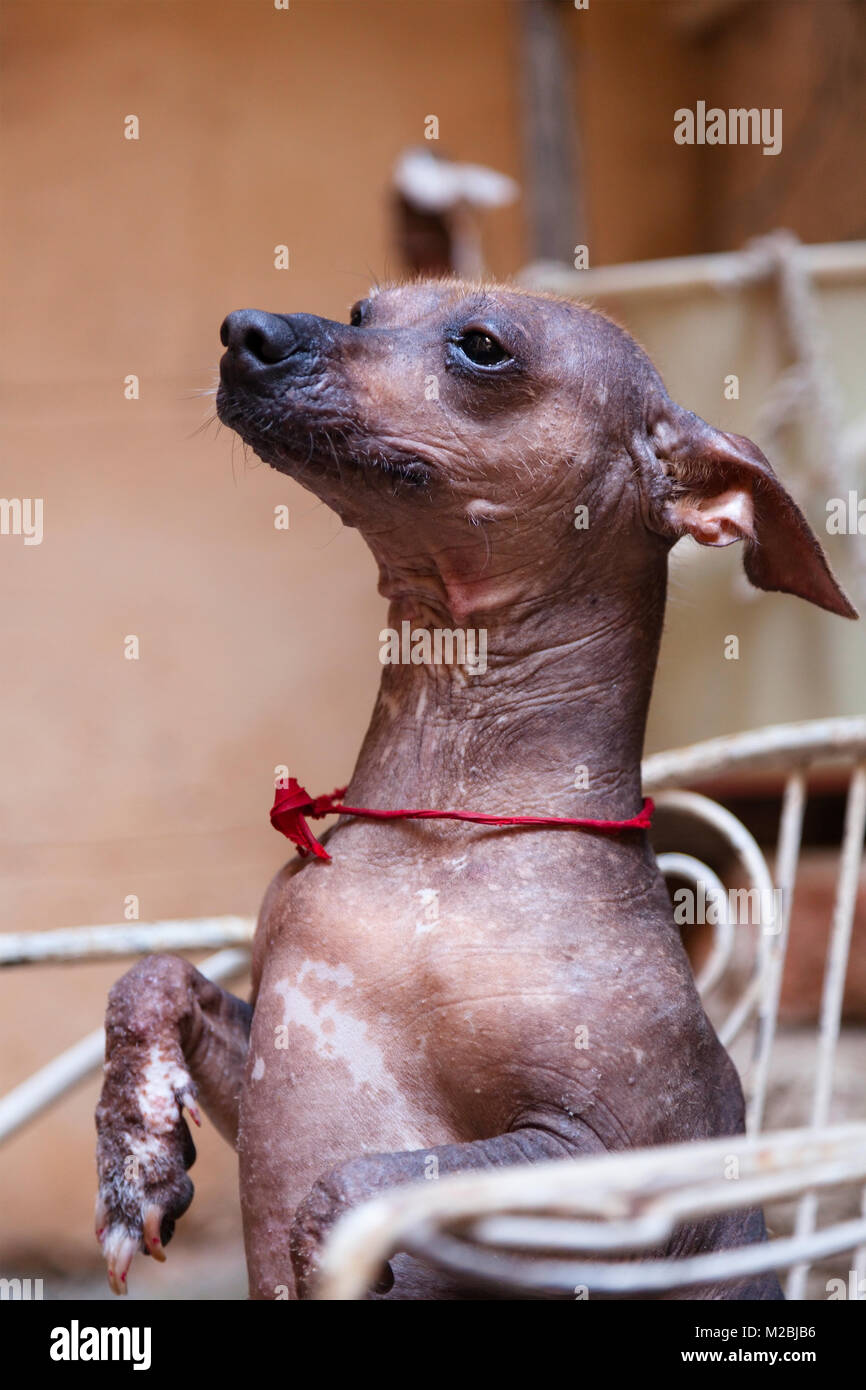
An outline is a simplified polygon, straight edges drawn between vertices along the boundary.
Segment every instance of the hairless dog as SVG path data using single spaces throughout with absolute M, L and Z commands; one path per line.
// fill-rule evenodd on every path
M 145 957 L 114 986 L 108 1003 L 105 1080 L 98 1110 L 97 1228 L 114 1290 L 123 1292 L 135 1250 L 159 1258 L 193 1192 L 187 1171 L 195 1155 L 183 1110 L 198 1120 L 197 1102 L 237 1152 L 251 1296 L 310 1297 L 323 1240 L 341 1212 L 393 1185 L 450 1173 L 739 1133 L 744 1125 L 740 1080 L 704 1013 L 645 831 L 493 827 L 459 821 L 342 819 L 326 838 L 332 862 L 294 857 L 268 887 L 255 936 L 251 1004 L 223 992 L 180 957 Z M 641 807 L 641 745 L 663 620 L 668 550 L 686 533 L 710 547 L 742 540 L 746 575 L 759 588 L 796 594 L 838 615 L 857 616 L 833 578 L 815 535 L 758 448 L 675 405 L 643 350 L 608 318 L 570 301 L 448 279 L 385 287 L 355 306 L 346 325 L 305 314 L 232 313 L 224 322 L 218 413 L 263 459 L 307 487 L 364 536 L 376 559 L 393 629 L 486 629 L 486 670 L 426 662 L 388 665 L 345 801 L 365 807 L 458 807 L 481 813 L 630 819 Z M 370 1299 L 464 1299 L 480 1295 L 404 1254 L 395 1254 Z M 666 1251 L 683 1255 L 765 1238 L 762 1213 L 751 1210 L 681 1228 Z M 780 1299 L 775 1275 L 677 1291 L 689 1299 Z M 587 786 L 574 787 L 576 764 L 587 767 Z

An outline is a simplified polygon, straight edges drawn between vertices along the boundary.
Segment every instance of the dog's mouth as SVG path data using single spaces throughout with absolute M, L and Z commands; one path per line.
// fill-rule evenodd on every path
M 279 471 L 303 480 L 306 472 L 325 473 L 337 476 L 354 471 L 378 474 L 392 481 L 414 488 L 426 488 L 432 478 L 431 463 L 411 451 L 370 439 L 352 420 L 310 418 L 300 411 L 291 412 L 282 402 L 278 408 L 273 401 L 220 383 L 216 401 L 217 415 L 222 423 L 236 432 L 260 459 Z
M 379 438 L 359 416 L 354 398 L 344 381 L 340 366 L 342 337 L 351 330 L 307 314 L 283 315 L 245 309 L 228 315 L 219 332 L 226 351 L 220 363 L 220 385 L 217 396 L 218 419 L 236 432 L 261 460 L 315 489 L 316 477 L 340 483 L 345 473 L 362 471 L 366 477 L 382 477 L 414 488 L 427 486 L 433 471 L 429 461 L 398 439 Z

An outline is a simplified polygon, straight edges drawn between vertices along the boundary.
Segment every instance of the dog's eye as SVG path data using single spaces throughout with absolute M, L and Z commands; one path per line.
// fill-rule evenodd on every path
M 510 359 L 510 355 L 504 347 L 493 337 L 489 334 L 478 330 L 470 330 L 459 337 L 456 341 L 459 348 L 470 361 L 479 366 L 493 366 Z
M 349 323 L 351 327 L 359 327 L 362 325 L 368 305 L 368 301 L 364 300 L 356 303 L 352 308 L 350 312 Z

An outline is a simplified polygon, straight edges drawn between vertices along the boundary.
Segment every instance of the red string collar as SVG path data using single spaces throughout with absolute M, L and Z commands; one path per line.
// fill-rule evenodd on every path
M 286 788 L 277 788 L 270 819 L 273 826 L 293 842 L 302 856 L 311 853 L 323 861 L 330 862 L 331 857 L 310 830 L 305 817 L 316 819 L 332 814 L 357 816 L 380 820 L 404 819 L 434 819 L 457 820 L 503 827 L 512 826 L 569 827 L 614 834 L 624 830 L 649 828 L 654 807 L 653 800 L 645 798 L 641 810 L 636 816 L 626 820 L 531 816 L 499 816 L 461 811 L 414 810 L 410 809 L 384 810 L 346 806 L 340 801 L 347 788 L 338 788 L 330 795 L 313 797 L 291 777 Z

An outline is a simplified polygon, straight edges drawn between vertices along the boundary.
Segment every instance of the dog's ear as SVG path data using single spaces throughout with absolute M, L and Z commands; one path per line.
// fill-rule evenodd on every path
M 855 618 L 859 616 L 833 576 L 822 549 L 809 524 L 757 446 L 744 437 L 723 432 L 665 398 L 649 421 L 650 441 L 663 476 L 657 479 L 653 510 L 664 533 L 673 539 L 689 534 L 702 545 L 724 546 L 741 539 L 745 544 L 744 567 L 748 579 L 759 589 L 792 593 L 842 617 Z

